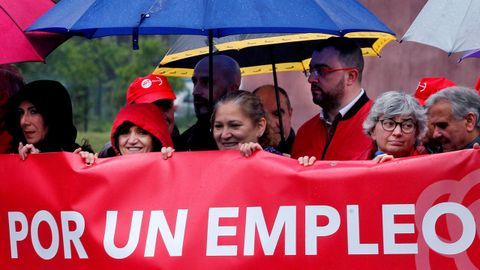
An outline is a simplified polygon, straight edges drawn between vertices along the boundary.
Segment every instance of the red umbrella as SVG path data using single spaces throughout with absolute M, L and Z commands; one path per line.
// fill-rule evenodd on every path
M 0 0 L 0 64 L 11 63 L 34 61 L 43 61 L 49 53 L 68 38 L 62 35 L 43 32 L 36 32 L 24 33 L 23 31 L 35 21 L 39 17 L 56 4 L 49 0 Z

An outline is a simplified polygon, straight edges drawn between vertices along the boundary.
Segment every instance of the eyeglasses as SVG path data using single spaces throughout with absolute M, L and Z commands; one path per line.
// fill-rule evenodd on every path
M 412 133 L 416 128 L 416 123 L 412 120 L 408 120 L 401 122 L 397 122 L 391 119 L 382 119 L 384 120 L 379 120 L 384 130 L 390 132 L 394 131 L 398 124 L 401 128 L 401 131 L 406 134 Z
M 347 70 L 345 71 L 357 69 L 357 67 L 334 68 L 330 68 L 325 66 L 319 66 L 317 67 L 310 67 L 310 69 L 305 71 L 305 76 L 308 77 L 312 76 L 317 77 L 325 77 L 329 74 L 338 71 Z

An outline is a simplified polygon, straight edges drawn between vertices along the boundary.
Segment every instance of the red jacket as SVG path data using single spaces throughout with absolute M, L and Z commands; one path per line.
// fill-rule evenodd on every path
M 0 154 L 5 153 L 11 153 L 13 147 L 12 145 L 13 139 L 11 135 L 6 131 L 4 130 L 0 130 Z
M 119 149 L 115 149 L 115 134 L 119 126 L 126 122 L 130 122 L 139 127 L 145 130 L 160 141 L 164 147 L 173 147 L 172 140 L 162 111 L 155 104 L 149 103 L 140 103 L 136 104 L 130 104 L 121 109 L 113 123 L 111 133 L 111 143 L 117 153 Z
M 368 97 L 364 94 L 337 124 L 333 136 L 327 146 L 327 136 L 328 130 L 325 121 L 322 120 L 319 115 L 316 115 L 301 126 L 296 137 L 292 152 L 292 157 L 297 158 L 301 156 L 314 156 L 319 160 L 365 160 L 369 158 L 372 147 L 372 139 L 364 134 L 362 125 L 373 103 Z

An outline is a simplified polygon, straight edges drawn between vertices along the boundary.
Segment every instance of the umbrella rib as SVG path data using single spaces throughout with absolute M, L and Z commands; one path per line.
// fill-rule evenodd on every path
M 204 12 L 203 17 L 203 29 L 201 30 L 205 30 L 206 29 L 206 25 L 207 19 L 209 16 L 210 15 L 206 13 L 208 12 Z M 208 9 L 207 9 L 209 5 L 209 0 L 204 0 L 204 10 L 210 10 Z M 213 29 L 212 28 L 212 33 L 213 37 L 216 37 L 217 35 L 213 33 Z
M 0 6 L 1 8 L 5 13 L 17 27 L 20 31 L 24 32 L 24 31 L 17 23 L 14 19 L 9 13 L 10 12 L 6 12 L 8 11 L 4 9 L 3 6 Z
M 1 8 L 4 12 L 10 19 L 20 31 L 24 33 L 26 39 L 28 40 L 28 38 L 26 34 L 22 28 L 18 24 L 10 14 L 3 6 L 0 6 Z M 34 54 L 35 52 L 36 57 L 41 58 L 43 59 L 44 58 L 40 55 L 35 47 L 36 46 L 34 46 L 30 44 L 31 48 L 32 47 Z

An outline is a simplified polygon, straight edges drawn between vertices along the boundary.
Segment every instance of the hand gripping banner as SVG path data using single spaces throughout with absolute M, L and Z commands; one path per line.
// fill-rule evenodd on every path
M 380 164 L 370 161 L 321 161 L 310 167 L 302 167 L 294 160 L 264 152 L 245 158 L 233 151 L 178 153 L 166 161 L 157 153 L 126 156 L 99 160 L 94 166 L 85 166 L 77 155 L 66 153 L 32 154 L 24 162 L 16 155 L 0 155 L 0 263 L 2 269 L 263 269 L 387 269 L 480 269 L 480 150 L 465 150 L 458 152 L 401 159 Z

